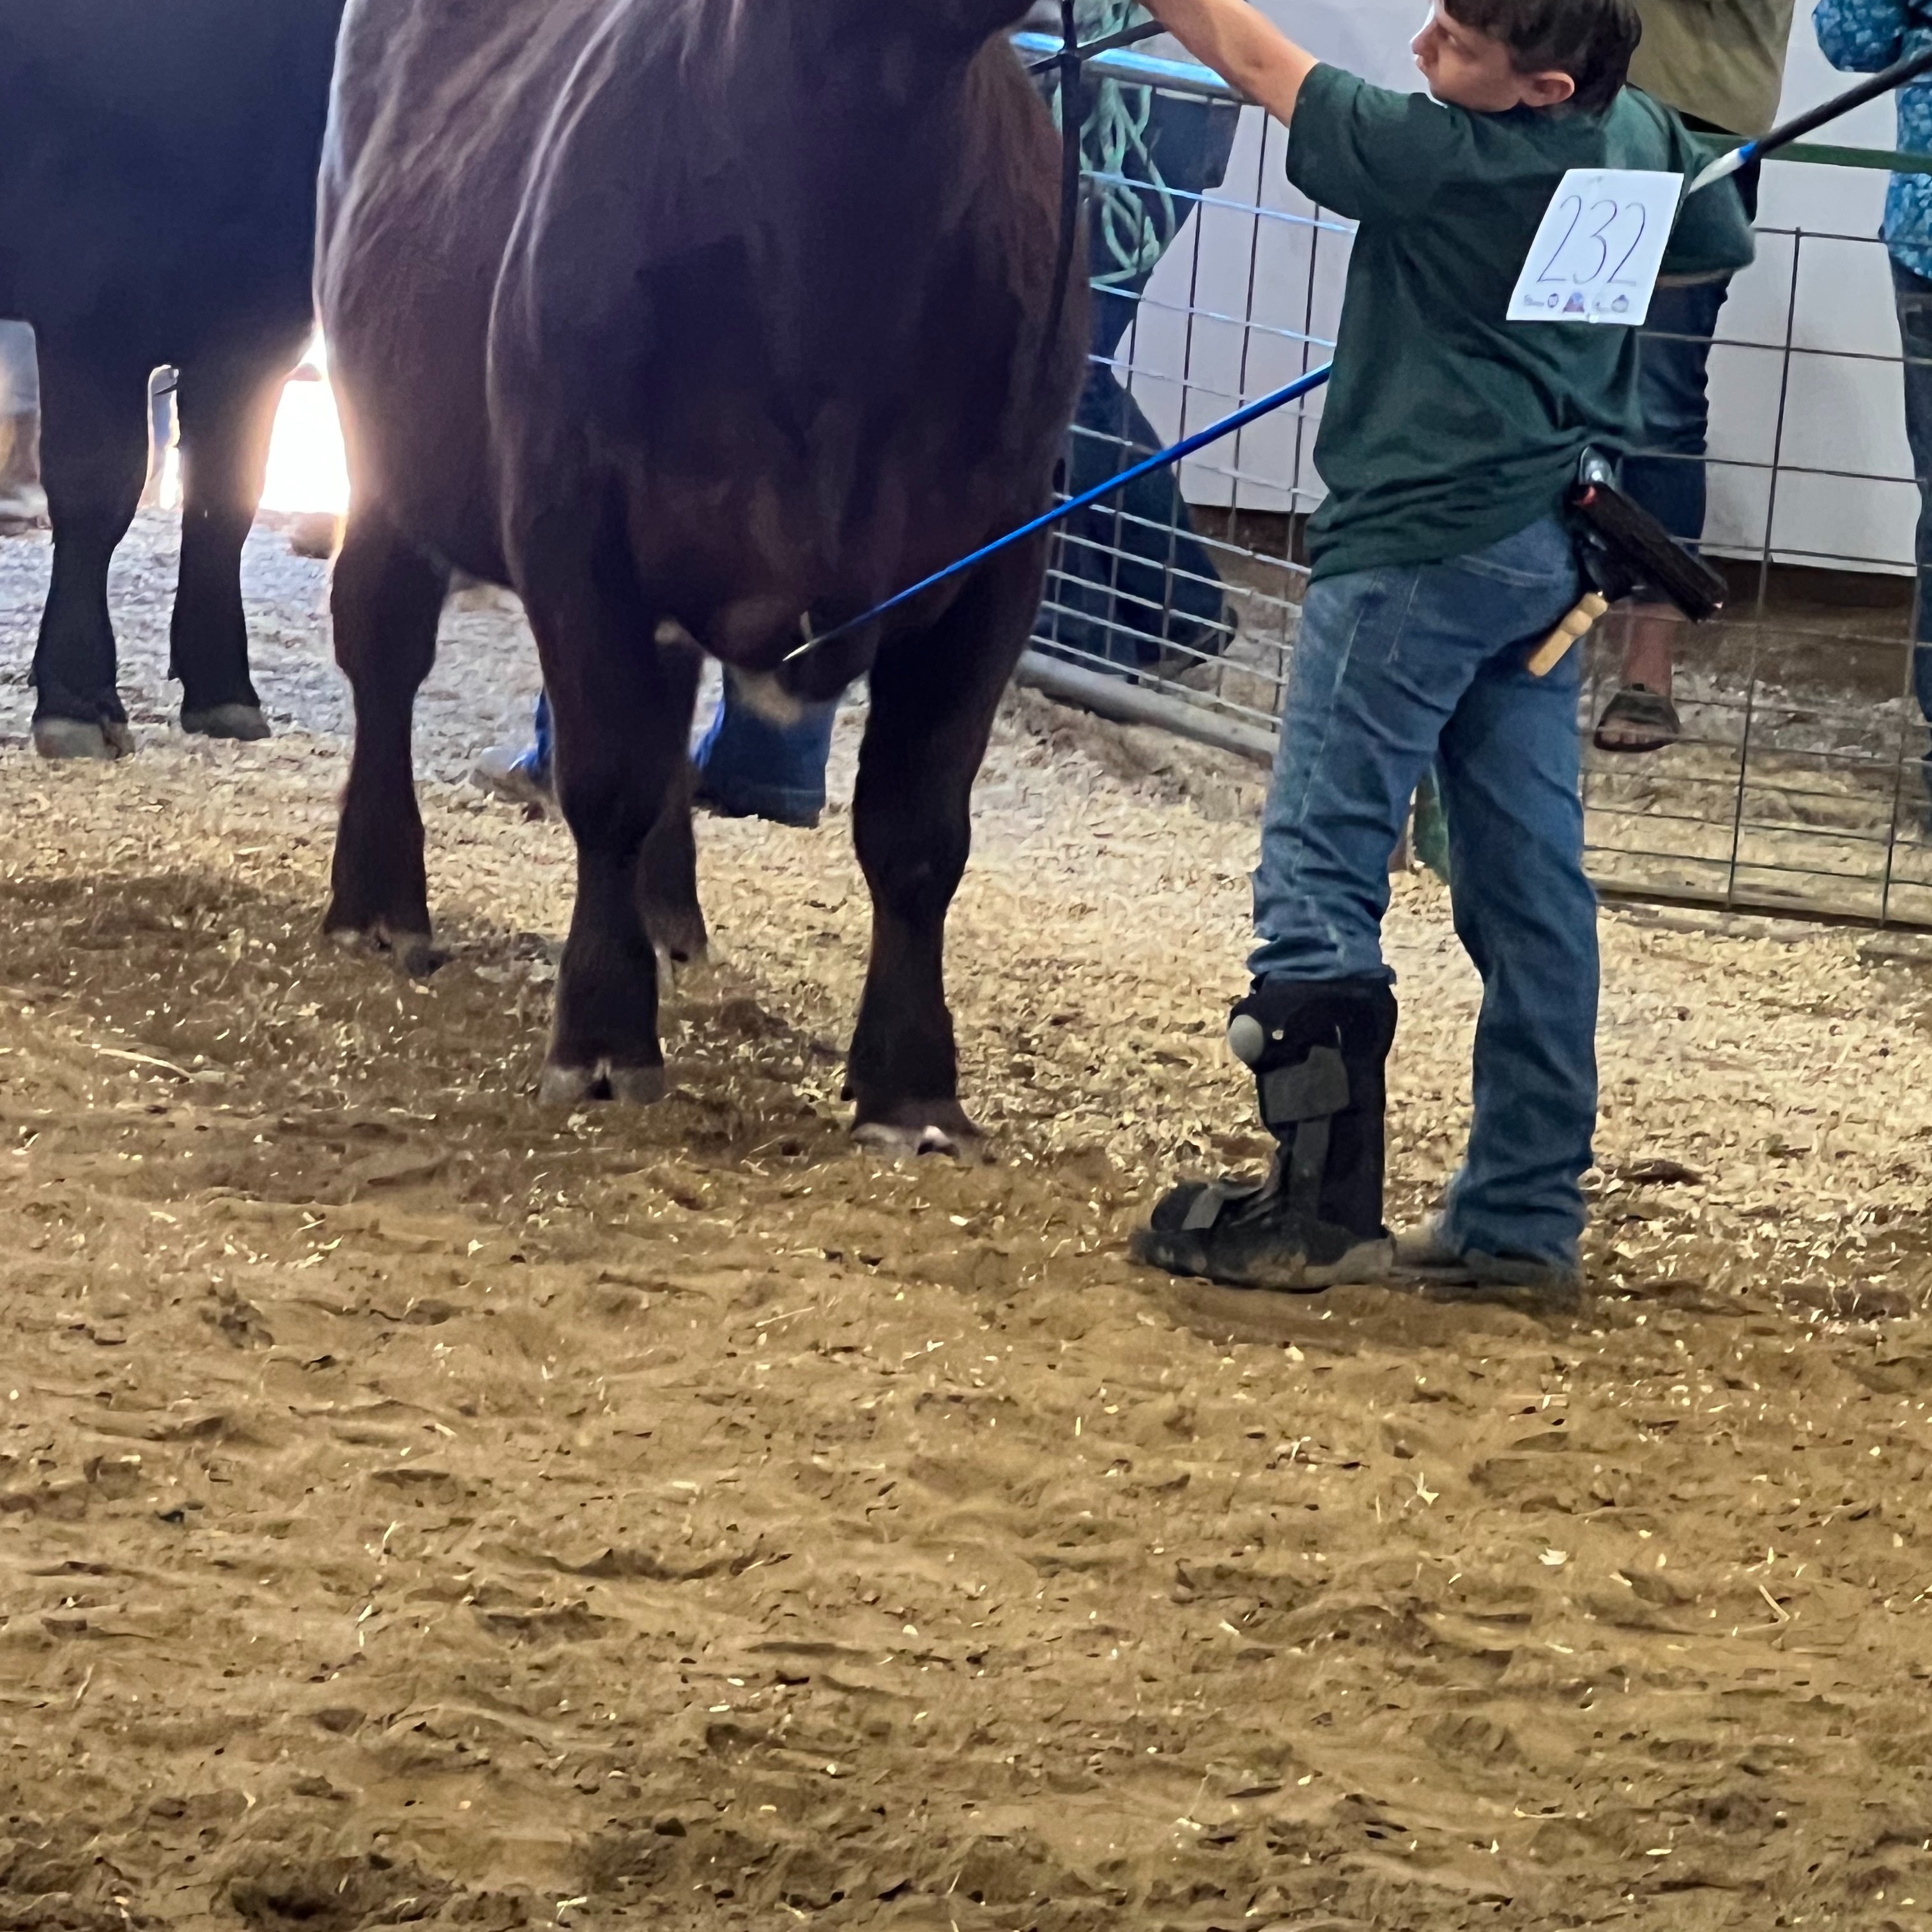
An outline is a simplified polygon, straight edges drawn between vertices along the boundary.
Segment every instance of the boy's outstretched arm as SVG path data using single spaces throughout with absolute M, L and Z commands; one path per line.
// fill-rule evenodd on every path
M 1150 12 L 1198 59 L 1286 124 L 1292 122 L 1302 86 L 1318 64 L 1315 57 L 1286 38 L 1247 0 L 1142 0 Z

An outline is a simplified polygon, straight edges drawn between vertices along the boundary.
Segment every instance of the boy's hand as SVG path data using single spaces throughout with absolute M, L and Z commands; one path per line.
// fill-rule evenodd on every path
M 1142 0 L 1142 3 L 1189 52 L 1285 124 L 1292 122 L 1301 87 L 1318 63 L 1312 56 L 1286 38 L 1247 0 Z

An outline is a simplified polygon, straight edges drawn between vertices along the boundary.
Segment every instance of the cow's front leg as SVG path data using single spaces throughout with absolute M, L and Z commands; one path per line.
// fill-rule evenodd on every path
M 602 533 L 560 527 L 537 533 L 527 546 L 520 588 L 538 646 L 554 723 L 556 782 L 560 805 L 577 845 L 578 890 L 559 974 L 554 1036 L 540 1089 L 545 1103 L 571 1106 L 597 1099 L 645 1105 L 662 1098 L 667 1086 L 658 1025 L 658 974 L 644 899 L 676 886 L 664 877 L 647 880 L 642 861 L 654 829 L 688 800 L 682 782 L 696 686 L 694 654 L 661 644 L 615 517 Z M 676 827 L 666 822 L 652 854 L 667 845 L 670 874 L 677 872 Z
M 855 1136 L 895 1151 L 952 1151 L 978 1131 L 959 1102 L 955 1035 L 944 987 L 945 920 L 970 853 L 971 793 L 1000 697 L 1024 648 L 1042 583 L 1044 543 L 1022 546 L 982 567 L 937 626 L 888 646 L 872 673 L 870 713 L 861 752 L 854 813 L 858 854 L 873 898 L 874 923 L 868 971 L 849 1060 L 848 1096 L 856 1101 Z
M 116 649 L 107 598 L 108 572 L 116 549 L 132 523 L 146 473 L 146 370 L 137 358 L 113 360 L 47 335 L 39 344 L 42 399 L 41 469 L 54 544 L 52 580 L 34 660 L 35 747 L 44 758 L 110 760 L 134 748 L 125 712 L 116 690 Z
M 414 697 L 433 664 L 448 573 L 404 539 L 376 508 L 358 506 L 351 512 L 332 580 L 336 657 L 352 688 L 356 727 L 349 778 L 344 795 L 325 929 L 339 939 L 364 938 L 392 950 L 407 971 L 424 973 L 434 964 L 424 856 L 424 832 L 413 784 L 411 732 Z
M 184 685 L 182 725 L 188 732 L 241 740 L 264 739 L 270 731 L 250 676 L 239 574 L 242 548 L 259 506 L 274 419 L 284 380 L 301 352 L 300 334 L 260 345 L 254 354 L 206 358 L 182 368 L 176 390 L 182 428 L 183 496 L 179 583 L 171 632 L 171 671 Z

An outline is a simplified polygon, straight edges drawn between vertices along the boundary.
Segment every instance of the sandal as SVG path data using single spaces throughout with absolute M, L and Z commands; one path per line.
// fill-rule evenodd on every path
M 1633 684 L 1619 691 L 1610 701 L 1599 719 L 1592 740 L 1598 751 L 1616 754 L 1636 755 L 1652 753 L 1677 744 L 1683 732 L 1679 717 L 1670 697 L 1642 684 Z

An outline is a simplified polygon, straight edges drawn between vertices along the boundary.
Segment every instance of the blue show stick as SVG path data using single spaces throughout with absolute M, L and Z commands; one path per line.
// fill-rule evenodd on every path
M 1325 364 L 1282 388 L 1060 505 L 836 628 L 812 637 L 786 656 L 788 663 L 884 616 L 930 590 L 966 572 L 994 556 L 1054 526 L 1146 476 L 1153 475 L 1318 388 L 1328 380 L 1333 365 Z
M 1711 164 L 1691 182 L 1688 192 L 1693 194 L 1728 178 L 1861 106 L 1932 71 L 1932 50 L 1927 50 L 1869 77 L 1853 88 L 1736 149 Z

